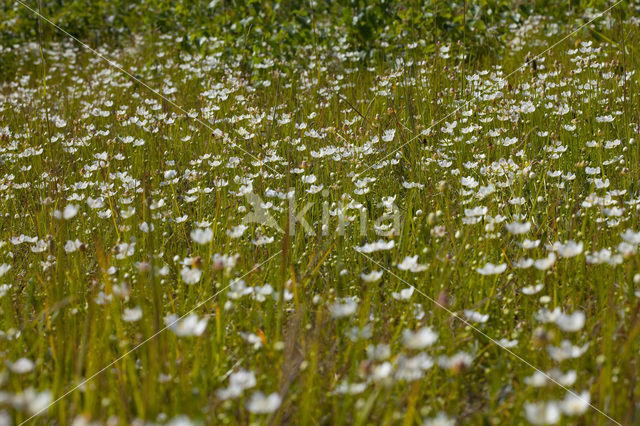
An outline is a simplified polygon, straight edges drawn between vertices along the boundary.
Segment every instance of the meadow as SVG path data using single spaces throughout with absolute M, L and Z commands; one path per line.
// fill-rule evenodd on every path
M 84 2 L 66 1 L 6 2 L 0 36 L 0 425 L 102 425 L 299 424 L 363 425 L 640 424 L 640 218 L 640 109 L 638 65 L 640 2 L 574 3 L 474 1 L 449 3 L 313 1 L 294 10 L 293 2 L 160 2 Z

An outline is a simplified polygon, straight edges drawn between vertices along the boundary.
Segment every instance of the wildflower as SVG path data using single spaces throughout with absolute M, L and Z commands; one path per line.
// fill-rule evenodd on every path
M 473 361 L 473 357 L 467 353 L 462 351 L 457 353 L 450 357 L 444 356 L 440 356 L 438 359 L 438 365 L 442 368 L 446 370 L 450 370 L 455 373 L 458 373 L 467 369 L 471 365 Z
M 370 283 L 378 281 L 378 280 L 382 277 L 383 273 L 382 271 L 371 271 L 371 272 L 367 274 L 363 273 L 360 274 L 360 278 L 365 282 Z
M 203 245 L 208 244 L 213 238 L 213 232 L 211 228 L 204 228 L 206 229 L 198 228 L 194 229 L 196 230 L 191 231 L 190 235 L 192 240 L 198 244 Z
M 229 386 L 226 388 L 219 389 L 216 393 L 220 399 L 226 400 L 227 399 L 237 398 L 243 394 L 245 390 L 256 386 L 256 378 L 253 372 L 240 369 L 240 370 L 230 375 L 229 380 Z
M 135 322 L 141 319 L 143 315 L 143 313 L 141 307 L 137 306 L 133 308 L 124 308 L 122 316 L 123 321 L 128 322 Z
M 153 223 L 150 224 L 145 221 L 146 222 L 142 222 L 139 226 L 140 231 L 147 233 L 151 232 L 155 230 L 155 227 Z
M 527 269 L 534 265 L 534 260 L 530 258 L 526 257 L 524 258 L 519 259 L 514 263 L 514 267 L 521 269 Z
M 559 255 L 565 258 L 575 257 L 583 252 L 583 242 L 576 243 L 573 239 L 563 244 L 557 242 L 553 244 L 553 249 L 557 251 Z
M 417 260 L 419 255 L 413 256 L 406 256 L 403 260 L 398 266 L 399 270 L 408 271 L 415 273 L 421 272 L 427 269 L 427 266 L 425 265 L 418 264 Z
M 65 243 L 64 249 L 66 253 L 71 253 L 77 251 L 80 247 L 84 246 L 82 245 L 84 244 L 77 239 L 75 241 L 69 240 Z
M 523 234 L 529 232 L 531 228 L 531 224 L 530 222 L 522 223 L 516 222 L 512 222 L 514 223 L 508 224 L 506 226 L 507 230 L 512 234 L 516 235 Z
M 395 378 L 398 380 L 413 381 L 421 379 L 424 375 L 424 371 L 430 369 L 434 364 L 432 359 L 427 355 L 423 353 L 420 353 L 414 357 L 408 357 L 404 355 L 399 356 L 397 360 L 397 365 L 395 373 Z
M 425 326 L 414 332 L 410 330 L 403 330 L 403 344 L 409 349 L 421 350 L 435 343 L 439 335 L 429 327 Z
M 76 215 L 79 210 L 79 205 L 69 204 L 64 209 L 62 213 L 62 217 L 64 220 L 68 220 L 72 219 Z
M 567 393 L 563 401 L 560 402 L 561 408 L 564 413 L 571 416 L 576 415 L 580 415 L 584 414 L 590 405 L 590 395 L 588 391 L 585 391 L 578 395 L 573 393 Z
M 281 396 L 277 393 L 273 393 L 267 396 L 266 396 L 261 392 L 255 392 L 247 403 L 247 409 L 251 412 L 255 414 L 266 414 L 271 413 L 278 409 L 282 401 Z
M 558 362 L 560 362 L 566 359 L 573 359 L 578 358 L 584 354 L 589 347 L 589 343 L 587 343 L 581 347 L 572 345 L 570 341 L 564 340 L 561 343 L 560 348 L 552 345 L 547 346 L 547 350 L 552 359 Z
M 13 363 L 7 362 L 8 366 L 12 373 L 19 374 L 25 374 L 33 371 L 35 366 L 34 362 L 27 358 L 20 358 Z
M 357 303 L 351 298 L 345 298 L 343 303 L 337 302 L 328 307 L 332 317 L 338 319 L 352 316 L 355 312 L 357 307 Z
M 563 331 L 571 332 L 575 332 L 580 330 L 584 326 L 585 322 L 585 315 L 582 311 L 577 311 L 572 314 L 565 314 L 563 313 L 557 318 L 556 323 Z
M 393 370 L 392 364 L 386 361 L 381 364 L 374 366 L 370 376 L 372 380 L 378 382 L 389 378 Z
M 425 419 L 422 426 L 455 426 L 457 421 L 453 418 L 448 417 L 446 413 L 440 412 L 435 417 L 431 418 Z
M 525 416 L 529 422 L 535 425 L 548 425 L 557 423 L 560 419 L 561 413 L 558 404 L 554 402 L 549 402 L 547 403 L 525 403 Z
M 394 139 L 395 133 L 395 129 L 387 129 L 389 130 L 385 130 L 384 135 L 383 133 L 382 140 L 385 142 L 390 142 Z
M 272 243 L 274 241 L 274 237 L 268 237 L 264 235 L 260 235 L 257 239 L 252 241 L 254 245 L 259 246 L 261 246 Z
M 408 288 L 402 289 L 399 293 L 395 292 L 392 292 L 392 297 L 396 300 L 409 300 L 414 292 L 415 288 L 414 287 L 410 287 Z
M 231 230 L 227 230 L 227 235 L 232 239 L 236 239 L 242 236 L 243 234 L 248 228 L 246 225 L 241 224 L 232 228 Z
M 480 323 L 484 323 L 488 321 L 489 315 L 487 314 L 482 314 L 478 312 L 471 310 L 464 310 L 464 315 L 471 321 L 477 322 Z
M 189 285 L 193 285 L 200 281 L 202 275 L 202 271 L 196 267 L 184 266 L 181 271 L 181 277 L 184 282 Z
M 200 336 L 205 331 L 208 321 L 208 317 L 206 317 L 199 319 L 197 315 L 192 313 L 183 318 L 179 318 L 174 314 L 167 315 L 164 320 L 165 324 L 179 337 Z
M 633 245 L 640 245 L 640 232 L 635 232 L 631 229 L 627 229 L 623 234 L 621 234 L 622 239 L 626 242 Z
M 51 391 L 45 390 L 40 392 L 32 388 L 28 388 L 21 393 L 14 395 L 12 399 L 13 407 L 18 410 L 25 410 L 32 415 L 35 415 L 44 411 L 51 403 L 53 399 Z
M 461 180 L 461 184 L 466 187 L 471 189 L 477 187 L 479 183 L 472 177 L 470 176 L 466 177 L 462 177 Z
M 366 351 L 368 358 L 374 360 L 380 361 L 388 359 L 391 354 L 390 346 L 386 344 L 381 343 L 376 345 L 371 344 L 367 346 Z
M 352 395 L 356 395 L 362 393 L 366 388 L 366 383 L 351 383 L 345 380 L 338 385 L 334 391 L 334 394 L 341 395 L 346 395 L 344 394 Z
M 522 288 L 522 293 L 526 295 L 532 295 L 536 294 L 541 291 L 544 287 L 544 284 L 540 283 L 533 286 L 527 286 Z
M 518 340 L 511 340 L 504 338 L 503 338 L 497 341 L 498 345 L 499 345 L 504 348 L 512 348 L 518 345 Z
M 166 426 L 195 426 L 195 423 L 189 419 L 186 415 L 178 415 L 170 420 L 170 421 L 166 423 Z
M 541 270 L 546 270 L 553 266 L 556 260 L 556 256 L 554 252 L 549 252 L 549 253 L 546 258 L 535 260 L 534 265 L 536 269 Z
M 477 268 L 476 271 L 482 275 L 490 275 L 499 274 L 503 273 L 506 269 L 507 266 L 505 262 L 499 265 L 495 265 L 491 263 L 487 263 L 484 267 L 480 268 Z
M 257 335 L 253 333 L 247 333 L 241 332 L 240 335 L 244 341 L 252 345 L 255 350 L 256 350 L 260 349 L 263 345 L 263 337 Z
M 380 238 L 378 241 L 371 243 L 366 244 L 360 247 L 355 247 L 355 250 L 364 253 L 371 253 L 377 251 L 385 250 L 389 250 L 395 246 L 394 240 L 390 240 L 387 242 Z
M 4 263 L 2 264 L 0 264 L 0 277 L 4 276 L 11 268 L 11 265 Z

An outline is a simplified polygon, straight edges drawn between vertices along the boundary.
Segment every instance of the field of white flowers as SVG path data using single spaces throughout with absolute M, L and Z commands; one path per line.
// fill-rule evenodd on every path
M 561 21 L 537 13 L 507 26 L 500 55 L 476 55 L 463 43 L 438 42 L 426 50 L 431 35 L 368 59 L 337 29 L 331 43 L 301 45 L 286 63 L 276 56 L 229 54 L 225 40 L 200 36 L 197 51 L 182 49 L 183 35 L 170 33 L 144 36 L 133 33 L 116 43 L 80 43 L 42 19 L 38 23 L 60 37 L 0 45 L 0 57 L 12 59 L 0 83 L 0 424 L 147 425 L 235 424 L 436 425 L 475 424 L 640 424 L 640 218 L 640 109 L 638 63 L 638 20 L 634 3 L 613 4 Z

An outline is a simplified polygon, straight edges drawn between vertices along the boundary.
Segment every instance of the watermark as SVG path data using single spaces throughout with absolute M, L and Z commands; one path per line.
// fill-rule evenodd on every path
M 322 199 L 317 201 L 303 199 L 298 201 L 295 196 L 295 189 L 291 188 L 287 193 L 277 197 L 286 203 L 286 209 L 277 209 L 271 201 L 265 202 L 261 196 L 253 192 L 245 194 L 246 199 L 251 208 L 242 219 L 242 225 L 255 224 L 272 229 L 280 233 L 287 233 L 294 236 L 298 232 L 303 232 L 309 236 L 315 236 L 319 234 L 326 236 L 333 234 L 344 236 L 348 229 L 355 229 L 359 236 L 366 237 L 372 230 L 376 235 L 389 237 L 399 235 L 403 216 L 395 201 L 395 197 L 385 197 L 379 202 L 368 207 L 353 200 L 340 199 L 332 202 L 329 198 L 330 192 L 326 189 L 321 192 Z M 273 216 L 280 212 L 280 221 Z M 321 219 L 309 221 L 310 217 Z M 284 213 L 289 217 L 284 217 Z

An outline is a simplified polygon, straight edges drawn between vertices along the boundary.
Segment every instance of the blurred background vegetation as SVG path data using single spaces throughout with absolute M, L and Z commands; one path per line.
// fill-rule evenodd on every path
M 317 1 L 276 0 L 272 1 L 250 0 L 22 0 L 75 36 L 95 46 L 104 42 L 117 43 L 121 38 L 137 34 L 153 35 L 171 33 L 182 37 L 180 43 L 184 49 L 197 49 L 201 37 L 214 37 L 224 42 L 229 54 L 248 53 L 267 53 L 272 57 L 285 61 L 294 57 L 300 46 L 333 43 L 337 36 L 344 36 L 351 47 L 361 52 L 361 59 L 366 60 L 386 49 L 401 49 L 412 43 L 420 42 L 420 47 L 428 51 L 434 49 L 436 41 L 456 43 L 461 41 L 475 56 L 499 51 L 503 43 L 503 37 L 510 24 L 518 24 L 534 14 L 561 20 L 581 15 L 589 9 L 602 10 L 612 3 L 605 0 L 540 0 L 534 1 L 488 0 L 449 1 L 439 0 L 333 0 Z M 16 1 L 0 2 L 0 39 L 4 45 L 38 39 L 38 21 L 35 15 Z M 65 37 L 49 26 L 42 25 L 42 30 L 46 40 Z

